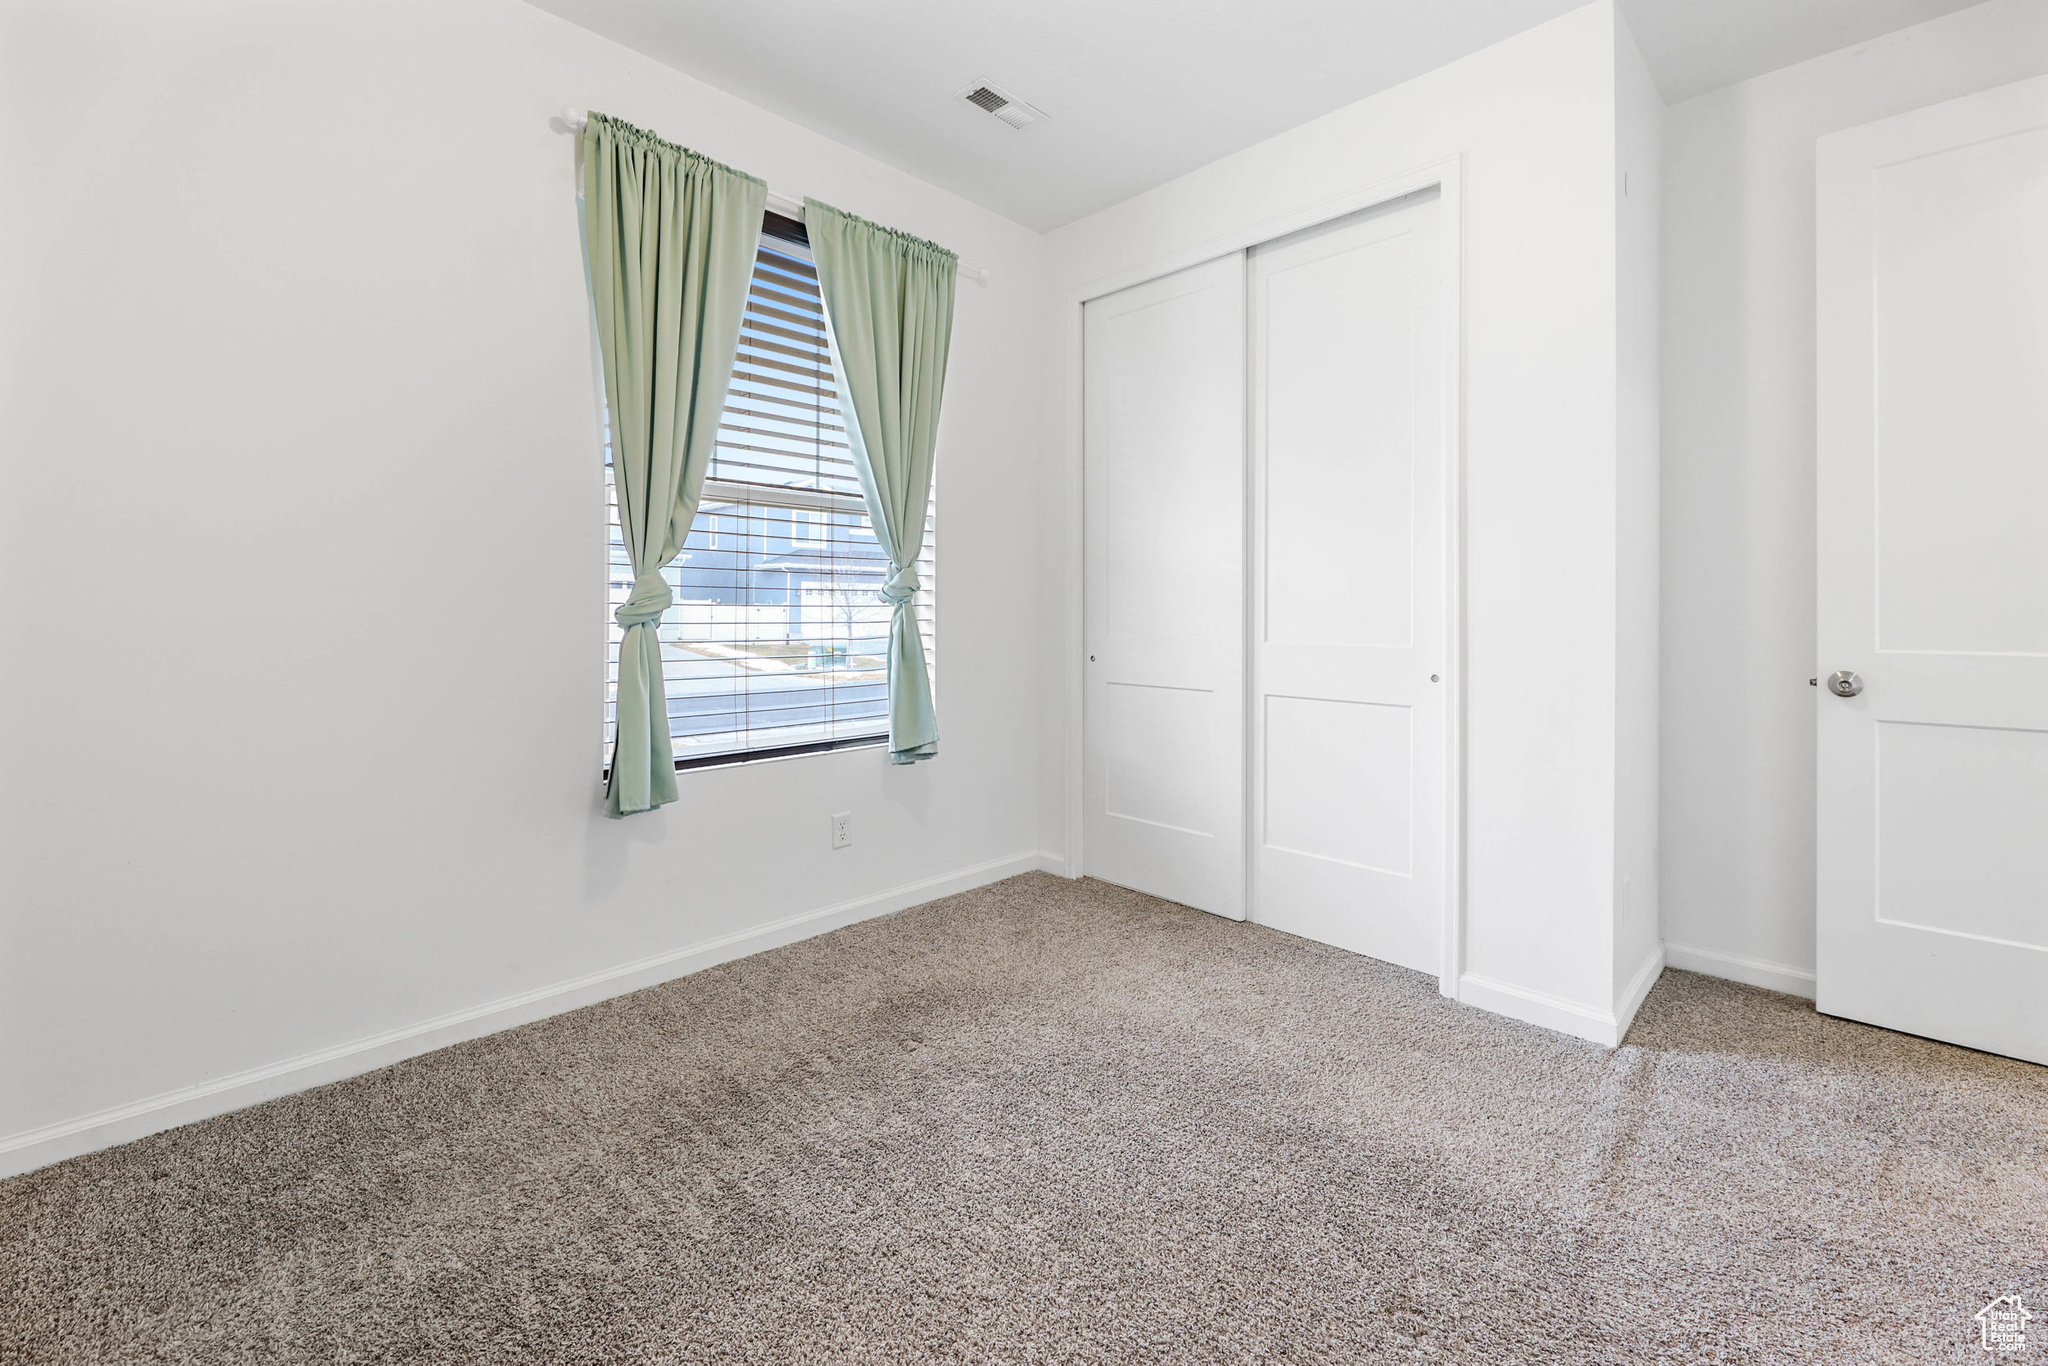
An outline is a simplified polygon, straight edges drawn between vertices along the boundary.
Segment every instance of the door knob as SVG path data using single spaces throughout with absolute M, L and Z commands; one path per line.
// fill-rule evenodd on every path
M 1846 698 L 1858 695 L 1863 689 L 1863 680 L 1853 671 L 1844 670 L 1836 672 L 1829 676 L 1827 683 L 1829 690 L 1838 696 Z

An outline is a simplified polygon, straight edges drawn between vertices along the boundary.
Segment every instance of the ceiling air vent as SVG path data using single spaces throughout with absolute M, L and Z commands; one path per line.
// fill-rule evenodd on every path
M 973 85 L 960 93 L 962 98 L 997 118 L 1013 129 L 1020 130 L 1046 116 L 1039 110 L 1006 94 L 998 88 L 984 82 Z

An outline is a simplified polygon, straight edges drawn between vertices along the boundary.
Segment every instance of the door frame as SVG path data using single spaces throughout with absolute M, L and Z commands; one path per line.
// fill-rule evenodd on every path
M 1463 422 L 1464 394 L 1462 156 L 1454 156 L 1370 183 L 1100 278 L 1066 293 L 1060 323 L 1065 347 L 1062 443 L 1064 487 L 1064 622 L 1060 652 L 1065 732 L 1064 773 L 1064 873 L 1071 878 L 1086 875 L 1084 839 L 1085 691 L 1085 595 L 1084 304 L 1105 295 L 1433 188 L 1440 194 L 1443 377 L 1441 425 L 1444 457 L 1445 655 L 1445 857 L 1439 992 L 1455 999 L 1464 965 L 1466 916 L 1465 865 L 1465 514 Z M 1247 751 L 1239 772 L 1248 789 L 1250 756 Z

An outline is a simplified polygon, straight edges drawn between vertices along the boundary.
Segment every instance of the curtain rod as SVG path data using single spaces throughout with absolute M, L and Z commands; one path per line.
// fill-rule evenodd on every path
M 801 221 L 804 215 L 803 198 L 781 194 L 771 190 L 768 196 L 768 205 L 776 212 Z M 564 107 L 557 116 L 570 132 L 581 132 L 588 120 L 584 111 L 571 107 Z M 990 272 L 983 268 L 957 262 L 957 272 L 985 286 L 990 278 Z

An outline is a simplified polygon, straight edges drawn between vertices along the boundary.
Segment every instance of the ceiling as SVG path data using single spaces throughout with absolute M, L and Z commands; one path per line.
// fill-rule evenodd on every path
M 975 0 L 528 0 L 716 87 L 1043 232 L 1579 7 L 1585 0 L 1037 0 L 1000 4 Z M 1967 6 L 1977 0 L 1621 0 L 1664 97 L 1672 102 Z M 957 98 L 970 84 L 986 81 L 1049 115 L 1020 133 Z
M 1972 6 L 1982 0 L 1621 0 L 1622 10 L 1667 103 L 1677 103 L 1746 79 Z

